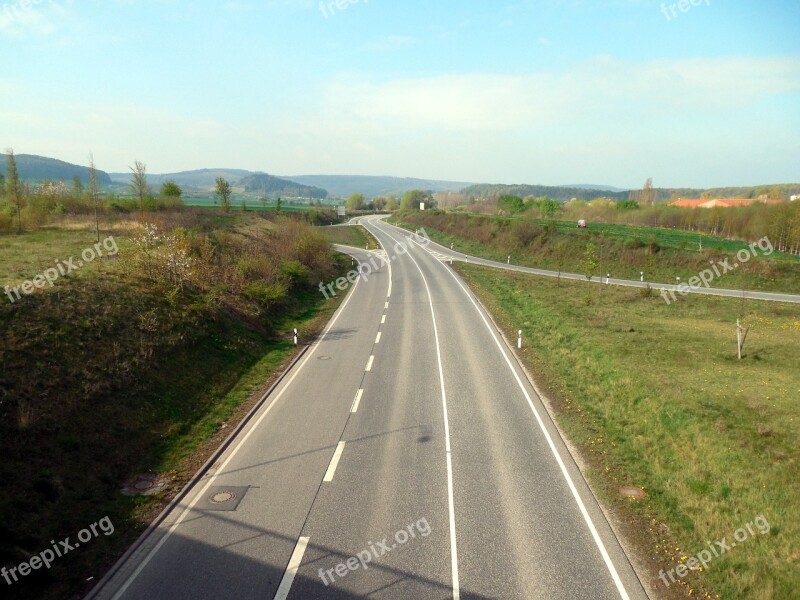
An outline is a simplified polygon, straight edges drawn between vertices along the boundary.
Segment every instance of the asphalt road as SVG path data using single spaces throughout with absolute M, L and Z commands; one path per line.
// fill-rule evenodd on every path
M 154 531 L 98 585 L 90 597 L 106 599 L 333 598 L 607 599 L 647 597 L 612 531 L 530 383 L 476 301 L 446 264 L 403 232 L 370 217 L 363 222 L 387 250 L 381 252 L 348 249 L 361 263 L 362 274 L 319 342 L 313 344 L 220 459 Z

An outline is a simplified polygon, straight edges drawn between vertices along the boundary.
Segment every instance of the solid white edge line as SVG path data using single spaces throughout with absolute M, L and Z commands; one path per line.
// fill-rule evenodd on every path
M 356 395 L 351 409 L 351 413 L 356 413 L 360 404 L 361 399 L 363 394 L 364 389 L 359 389 Z
M 337 467 L 343 451 L 345 446 L 345 441 L 340 441 L 337 445 L 328 468 L 324 477 L 323 482 L 332 482 Z
M 477 303 L 473 297 L 457 277 L 453 271 L 445 267 L 473 304 L 490 333 L 513 375 L 537 421 L 559 466 L 562 473 L 596 544 L 618 590 L 622 599 L 629 600 L 629 596 L 596 528 L 556 446 L 523 383 L 496 334 Z
M 366 366 L 365 371 L 367 372 L 371 371 L 373 365 L 374 359 L 374 355 L 371 355 Z
M 383 332 L 378 332 L 376 337 L 375 344 L 379 344 L 381 339 L 382 333 Z
M 111 600 L 118 600 L 141 573 L 150 561 L 191 511 L 195 505 L 212 485 L 256 429 L 293 382 L 311 358 L 321 343 L 326 337 L 341 315 L 352 297 L 360 281 L 359 277 L 351 291 L 317 341 L 310 350 L 306 357 L 292 375 L 281 388 L 267 407 L 242 438 L 231 450 L 229 455 L 220 467 L 209 479 L 203 488 L 194 497 L 175 522 L 167 531 L 152 550 L 148 552 L 146 556 L 136 569 L 125 581 L 123 585 L 113 596 Z
M 292 585 L 300 565 L 310 539 L 309 537 L 300 537 L 292 554 L 291 558 L 274 599 L 275 600 L 286 600 L 289 594 Z
M 426 279 L 419 265 L 409 252 L 408 257 L 412 260 L 420 273 L 428 295 L 431 312 L 436 349 L 442 399 L 445 435 L 448 493 L 448 503 L 451 551 L 451 573 L 453 589 L 453 600 L 460 600 L 460 588 L 458 570 L 457 545 L 454 504 L 454 493 L 452 465 L 452 460 L 446 390 L 445 386 L 440 345 L 431 292 Z M 387 232 L 382 233 L 393 239 Z

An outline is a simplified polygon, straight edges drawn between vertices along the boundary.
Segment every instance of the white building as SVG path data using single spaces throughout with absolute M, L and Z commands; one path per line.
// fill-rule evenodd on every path
M 800 200 L 800 195 L 793 195 L 790 197 L 790 201 L 795 201 Z

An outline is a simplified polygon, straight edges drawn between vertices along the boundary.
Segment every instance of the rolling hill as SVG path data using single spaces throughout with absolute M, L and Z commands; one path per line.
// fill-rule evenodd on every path
M 88 183 L 89 177 L 89 168 L 55 159 L 36 155 L 16 154 L 15 158 L 19 177 L 24 180 L 33 181 L 51 180 L 56 181 L 62 180 L 68 183 L 77 175 L 84 184 Z M 110 185 L 112 181 L 108 173 L 97 169 L 97 180 L 100 185 Z M 6 154 L 0 154 L 0 175 L 6 176 L 7 162 Z
M 238 187 L 243 187 L 246 192 L 254 193 L 266 196 L 275 196 L 308 198 L 323 199 L 328 197 L 328 191 L 319 187 L 307 185 L 300 183 L 272 176 L 265 173 L 256 173 L 248 176 L 236 183 Z
M 464 182 L 458 182 L 382 176 L 334 175 L 300 175 L 286 177 L 289 179 L 303 184 L 322 187 L 328 190 L 331 196 L 340 197 L 346 197 L 354 193 L 361 193 L 370 198 L 381 196 L 391 196 L 398 197 L 408 190 L 419 189 L 433 192 L 458 191 L 471 184 Z
M 152 184 L 158 185 L 168 181 L 172 181 L 183 187 L 198 188 L 214 188 L 216 177 L 222 177 L 233 184 L 253 173 L 250 171 L 239 169 L 212 168 L 162 174 L 148 174 L 148 181 Z M 111 178 L 115 183 L 126 184 L 131 181 L 131 171 L 119 173 L 110 173 Z

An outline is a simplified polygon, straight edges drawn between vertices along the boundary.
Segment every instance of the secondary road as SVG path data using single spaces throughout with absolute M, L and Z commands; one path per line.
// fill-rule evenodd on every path
M 440 260 L 447 261 L 466 262 L 501 269 L 549 277 L 559 277 L 559 273 L 555 271 L 515 265 L 464 254 L 432 241 L 428 247 Z M 689 289 L 689 293 L 742 298 L 743 294 L 748 299 L 774 301 L 792 303 L 800 303 L 800 295 L 744 290 L 737 290 L 699 287 Z M 682 297 L 678 290 L 680 284 L 669 284 L 601 277 L 592 277 L 592 282 L 641 288 L 649 285 L 659 292 L 663 289 L 674 291 L 677 298 Z M 560 277 L 564 279 L 586 281 L 586 276 L 579 274 L 561 272 Z M 390 225 L 395 235 L 408 235 L 407 231 Z M 674 301 L 671 294 L 668 296 L 671 302 Z
M 362 274 L 320 341 L 312 345 L 215 465 L 149 535 L 94 591 L 91 598 L 257 599 L 364 598 L 641 599 L 647 597 L 618 542 L 530 383 L 473 297 L 449 267 L 407 234 L 370 217 L 363 223 L 382 244 L 384 251 L 347 250 L 361 262 Z

